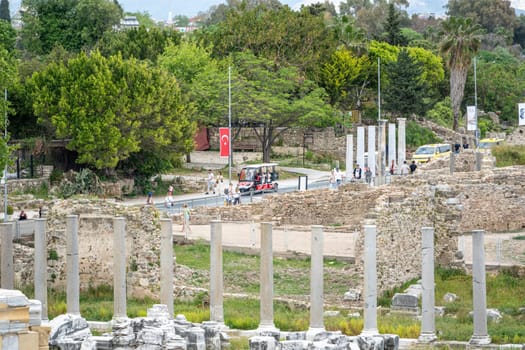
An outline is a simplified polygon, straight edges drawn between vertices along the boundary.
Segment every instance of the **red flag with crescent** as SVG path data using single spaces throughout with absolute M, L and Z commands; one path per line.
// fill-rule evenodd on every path
M 223 157 L 228 157 L 230 154 L 230 137 L 229 128 L 223 127 L 225 128 L 219 128 L 220 138 L 220 156 Z

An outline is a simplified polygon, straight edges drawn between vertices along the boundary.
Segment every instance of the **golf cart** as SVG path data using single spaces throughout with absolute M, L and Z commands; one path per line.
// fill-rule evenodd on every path
M 239 189 L 241 193 L 252 192 L 261 192 L 272 191 L 277 192 L 278 188 L 278 184 L 277 181 L 279 177 L 275 167 L 279 164 L 273 163 L 263 163 L 261 164 L 257 164 L 247 165 L 242 168 L 238 175 L 239 179 Z

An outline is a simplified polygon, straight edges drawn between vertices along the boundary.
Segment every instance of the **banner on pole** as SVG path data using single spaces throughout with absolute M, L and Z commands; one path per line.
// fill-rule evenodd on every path
M 476 106 L 467 106 L 467 130 L 469 131 L 473 131 L 477 130 L 477 123 Z
M 220 156 L 223 157 L 228 157 L 230 154 L 230 137 L 229 128 L 225 127 L 221 128 L 219 128 L 220 138 Z
M 525 125 L 525 103 L 519 103 L 518 106 L 518 116 L 519 126 Z

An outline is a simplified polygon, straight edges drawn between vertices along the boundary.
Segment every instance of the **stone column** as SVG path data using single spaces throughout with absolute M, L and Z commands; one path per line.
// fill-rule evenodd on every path
M 372 173 L 372 178 L 373 178 L 377 175 L 376 162 L 376 127 L 372 125 L 368 126 L 368 149 L 367 147 L 368 161 L 367 163 Z
M 472 267 L 473 289 L 473 305 L 474 313 L 473 317 L 474 331 L 469 343 L 472 345 L 486 345 L 491 343 L 491 339 L 488 334 L 487 327 L 486 296 L 486 282 L 485 265 L 484 242 L 484 230 L 474 230 L 472 233 Z
M 113 220 L 113 250 L 114 254 L 113 258 L 114 290 L 114 308 L 113 319 L 127 318 L 126 281 L 126 229 L 125 227 L 126 223 L 124 217 L 115 217 Z
M 14 269 L 13 248 L 14 226 L 14 222 L 5 222 L 1 224 L 1 257 L 0 255 L 1 263 L 0 275 L 1 279 L 1 289 L 14 289 Z
M 364 159 L 365 147 L 365 128 L 363 127 L 357 127 L 357 133 L 356 154 L 356 161 L 363 170 L 362 172 L 364 178 L 364 171 L 365 163 Z
M 406 118 L 398 118 L 398 164 L 403 164 L 403 163 L 406 159 Z
M 353 157 L 353 135 L 347 135 L 346 138 L 346 181 L 348 181 L 352 179 L 353 173 L 353 166 L 354 162 Z
M 324 291 L 323 288 L 324 279 L 323 266 L 323 226 L 319 225 L 314 225 L 311 229 L 311 265 L 310 288 L 310 325 L 307 338 L 313 340 L 314 336 L 319 333 L 325 331 L 323 316 Z
M 387 165 L 389 170 L 392 163 L 393 160 L 396 167 L 398 166 L 398 165 L 396 157 L 396 127 L 395 123 L 389 123 L 388 126 L 388 161 Z
M 222 243 L 222 222 L 219 220 L 211 220 L 210 249 L 210 320 L 224 324 L 223 293 L 224 290 L 223 285 L 223 266 Z
M 437 339 L 435 331 L 435 307 L 434 262 L 434 227 L 422 227 L 422 318 L 421 333 L 418 339 L 419 342 L 428 343 L 435 341 Z
M 173 224 L 171 219 L 161 219 L 161 238 L 160 261 L 160 303 L 166 305 L 171 319 L 174 315 L 173 280 L 173 262 L 174 258 L 173 253 L 173 237 L 172 228 Z
M 79 296 L 80 292 L 79 271 L 79 261 L 78 238 L 78 233 L 79 219 L 78 215 L 68 215 L 66 218 L 66 234 L 67 238 L 66 247 L 66 269 L 67 291 L 67 313 L 70 314 L 80 316 Z
M 259 330 L 275 330 L 274 320 L 273 299 L 273 264 L 272 241 L 272 223 L 261 223 L 260 255 L 261 256 L 260 281 L 260 319 Z
M 35 262 L 34 269 L 34 286 L 35 298 L 41 302 L 42 308 L 42 320 L 47 322 L 48 320 L 47 281 L 47 250 L 46 227 L 46 219 L 35 219 L 34 232 L 34 258 Z
M 365 234 L 364 251 L 364 269 L 365 273 L 364 284 L 364 327 L 361 335 L 370 336 L 379 334 L 377 327 L 377 281 L 376 258 L 376 225 L 364 225 Z

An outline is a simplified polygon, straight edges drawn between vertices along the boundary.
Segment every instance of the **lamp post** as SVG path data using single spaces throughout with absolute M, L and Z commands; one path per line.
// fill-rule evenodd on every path
M 4 168 L 2 180 L 4 187 L 4 222 L 7 222 L 8 217 L 7 202 L 7 155 L 6 157 L 6 163 Z M 4 139 L 7 146 L 7 88 L 5 88 L 4 91 L 4 96 L 5 100 L 4 107 Z

